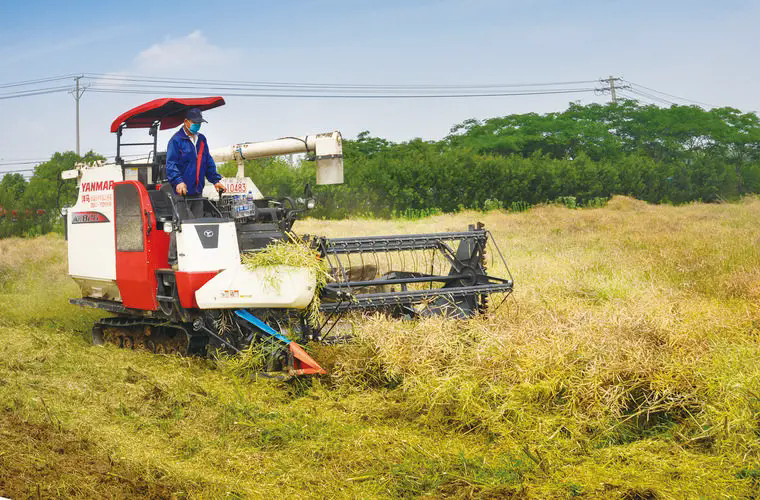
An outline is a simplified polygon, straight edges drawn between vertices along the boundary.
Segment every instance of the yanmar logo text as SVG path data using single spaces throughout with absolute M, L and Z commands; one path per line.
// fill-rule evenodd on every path
M 114 186 L 114 180 L 110 180 L 108 181 L 101 181 L 83 182 L 80 187 L 80 191 L 83 192 L 101 191 L 108 190 L 112 190 Z

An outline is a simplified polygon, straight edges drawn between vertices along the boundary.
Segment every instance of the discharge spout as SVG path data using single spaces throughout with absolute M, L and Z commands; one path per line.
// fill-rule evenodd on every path
M 340 132 L 334 132 L 298 137 L 287 137 L 270 141 L 242 143 L 211 150 L 210 154 L 216 162 L 237 161 L 239 170 L 242 171 L 243 160 L 250 159 L 297 153 L 305 153 L 314 154 L 316 158 L 316 181 L 318 185 L 343 184 L 343 163 L 342 140 Z M 243 177 L 242 172 L 239 173 L 238 177 Z

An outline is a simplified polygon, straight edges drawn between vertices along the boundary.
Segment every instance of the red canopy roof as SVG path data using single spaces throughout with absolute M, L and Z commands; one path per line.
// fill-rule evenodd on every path
M 202 111 L 214 108 L 225 104 L 224 98 L 218 97 L 192 98 L 160 98 L 140 105 L 124 113 L 114 120 L 109 131 L 115 133 L 123 123 L 129 128 L 148 128 L 157 120 L 161 122 L 160 130 L 177 127 L 183 122 L 187 109 L 198 108 Z

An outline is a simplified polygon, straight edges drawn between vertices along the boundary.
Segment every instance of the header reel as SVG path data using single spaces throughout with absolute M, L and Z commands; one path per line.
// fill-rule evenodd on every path
M 508 267 L 498 247 L 487 237 L 491 234 L 480 224 L 470 226 L 468 231 L 462 232 L 344 238 L 315 238 L 313 244 L 327 263 L 334 281 L 326 285 L 321 310 L 329 314 L 360 310 L 385 312 L 394 316 L 414 318 L 439 315 L 454 318 L 468 318 L 486 310 L 488 295 L 499 293 L 511 294 L 513 285 L 511 274 L 509 280 L 487 275 L 487 249 L 492 246 L 508 274 Z

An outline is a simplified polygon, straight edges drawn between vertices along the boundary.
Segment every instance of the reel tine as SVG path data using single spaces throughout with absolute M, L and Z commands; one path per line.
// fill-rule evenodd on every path
M 360 280 L 363 281 L 367 280 L 367 277 L 365 276 L 366 268 L 364 261 L 363 254 L 360 250 L 359 254 L 361 265 L 361 275 Z
M 351 255 L 350 253 L 346 254 L 346 255 L 348 266 L 347 265 L 348 270 L 348 274 L 347 281 L 351 281 L 353 280 L 352 276 Z
M 337 256 L 337 260 L 340 267 L 341 276 L 343 281 L 345 282 L 350 281 L 348 276 L 341 256 Z
M 435 274 L 435 264 L 436 250 L 431 248 L 430 272 L 430 274 Z M 429 288 L 433 289 L 433 284 L 431 281 Z
M 379 259 L 377 255 L 377 252 L 373 252 L 372 254 L 375 260 L 376 266 L 376 276 L 380 275 L 380 266 Z

